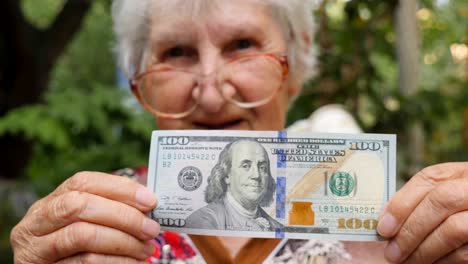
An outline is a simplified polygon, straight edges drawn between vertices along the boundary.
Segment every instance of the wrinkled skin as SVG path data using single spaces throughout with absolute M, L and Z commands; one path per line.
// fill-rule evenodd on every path
M 107 174 L 92 172 L 81 172 L 68 179 L 53 192 L 33 205 L 22 220 L 11 232 L 11 243 L 13 248 L 15 263 L 34 263 L 38 264 L 57 263 L 140 263 L 154 252 L 154 247 L 149 241 L 159 233 L 159 224 L 146 217 L 144 213 L 155 207 L 157 202 L 153 194 L 143 186 L 127 178 Z
M 468 162 L 440 164 L 428 167 L 418 173 L 398 192 L 394 196 L 388 204 L 381 217 L 378 228 L 379 233 L 383 236 L 391 238 L 390 242 L 385 251 L 385 255 L 389 261 L 397 263 L 468 263 Z

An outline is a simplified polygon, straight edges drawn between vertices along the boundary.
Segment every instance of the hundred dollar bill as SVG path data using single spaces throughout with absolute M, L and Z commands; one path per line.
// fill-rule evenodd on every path
M 396 146 L 396 136 L 377 134 L 303 134 L 280 131 L 172 131 L 154 131 L 152 135 L 148 177 L 148 186 L 159 198 L 159 205 L 151 212 L 152 218 L 159 222 L 163 230 L 192 234 L 276 238 L 358 240 L 380 240 L 376 230 L 379 215 L 383 206 L 395 192 Z

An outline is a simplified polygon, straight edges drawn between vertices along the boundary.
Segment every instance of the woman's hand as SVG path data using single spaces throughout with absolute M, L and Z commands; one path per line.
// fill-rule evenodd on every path
M 146 217 L 144 213 L 157 206 L 156 197 L 143 186 L 127 178 L 102 173 L 90 172 L 80 172 L 67 180 L 53 192 L 33 205 L 22 220 L 11 232 L 11 243 L 13 248 L 15 263 L 122 263 L 140 263 L 154 252 L 154 246 L 149 241 L 159 233 L 159 224 Z
M 385 250 L 385 255 L 389 261 L 399 263 L 405 261 L 409 263 L 468 263 L 468 162 L 440 164 L 426 168 L 414 176 L 389 202 L 380 219 L 378 227 L 379 233 L 385 237 L 393 237 Z

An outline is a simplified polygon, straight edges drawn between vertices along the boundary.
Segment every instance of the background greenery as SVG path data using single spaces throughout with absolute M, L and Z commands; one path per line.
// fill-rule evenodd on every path
M 468 112 L 468 52 L 467 25 L 468 9 L 463 0 L 422 1 L 417 15 L 421 41 L 421 79 L 419 92 L 411 97 L 403 96 L 398 86 L 397 76 L 398 72 L 395 51 L 396 36 L 393 24 L 395 1 L 349 1 L 329 0 L 322 3 L 316 13 L 319 30 L 317 38 L 321 53 L 320 57 L 321 71 L 318 77 L 306 85 L 304 92 L 290 112 L 288 123 L 306 117 L 319 106 L 330 103 L 341 103 L 352 112 L 366 132 L 387 133 L 397 133 L 399 137 L 399 175 L 404 178 L 408 176 L 405 159 L 411 152 L 407 147 L 406 127 L 417 120 L 422 122 L 426 136 L 424 162 L 430 164 L 446 161 L 468 160 L 468 143 L 463 144 L 463 127 L 468 125 L 468 120 L 463 120 L 463 111 Z M 152 117 L 136 107 L 127 90 L 118 87 L 116 80 L 117 71 L 112 50 L 113 38 L 109 13 L 109 1 L 95 1 L 81 29 L 54 67 L 51 80 L 41 103 L 15 109 L 0 119 L 0 134 L 23 134 L 35 143 L 33 154 L 23 178 L 12 185 L 16 188 L 29 190 L 38 197 L 46 195 L 65 179 L 81 170 L 112 171 L 121 168 L 147 164 L 150 133 L 154 128 Z M 0 263 L 12 262 L 8 239 L 11 227 L 19 220 L 25 209 L 16 209 L 10 204 L 12 193 L 1 188 L 0 198 L 9 198 L 0 203 Z M 22 0 L 23 13 L 34 26 L 45 28 L 60 10 L 64 0 Z

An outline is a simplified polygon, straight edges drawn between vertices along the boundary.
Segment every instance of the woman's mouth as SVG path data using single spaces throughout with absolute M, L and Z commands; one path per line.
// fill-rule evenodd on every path
M 199 129 L 216 130 L 243 130 L 247 129 L 247 128 L 245 120 L 239 119 L 221 123 L 220 123 L 213 124 L 209 123 L 194 122 L 195 126 Z

